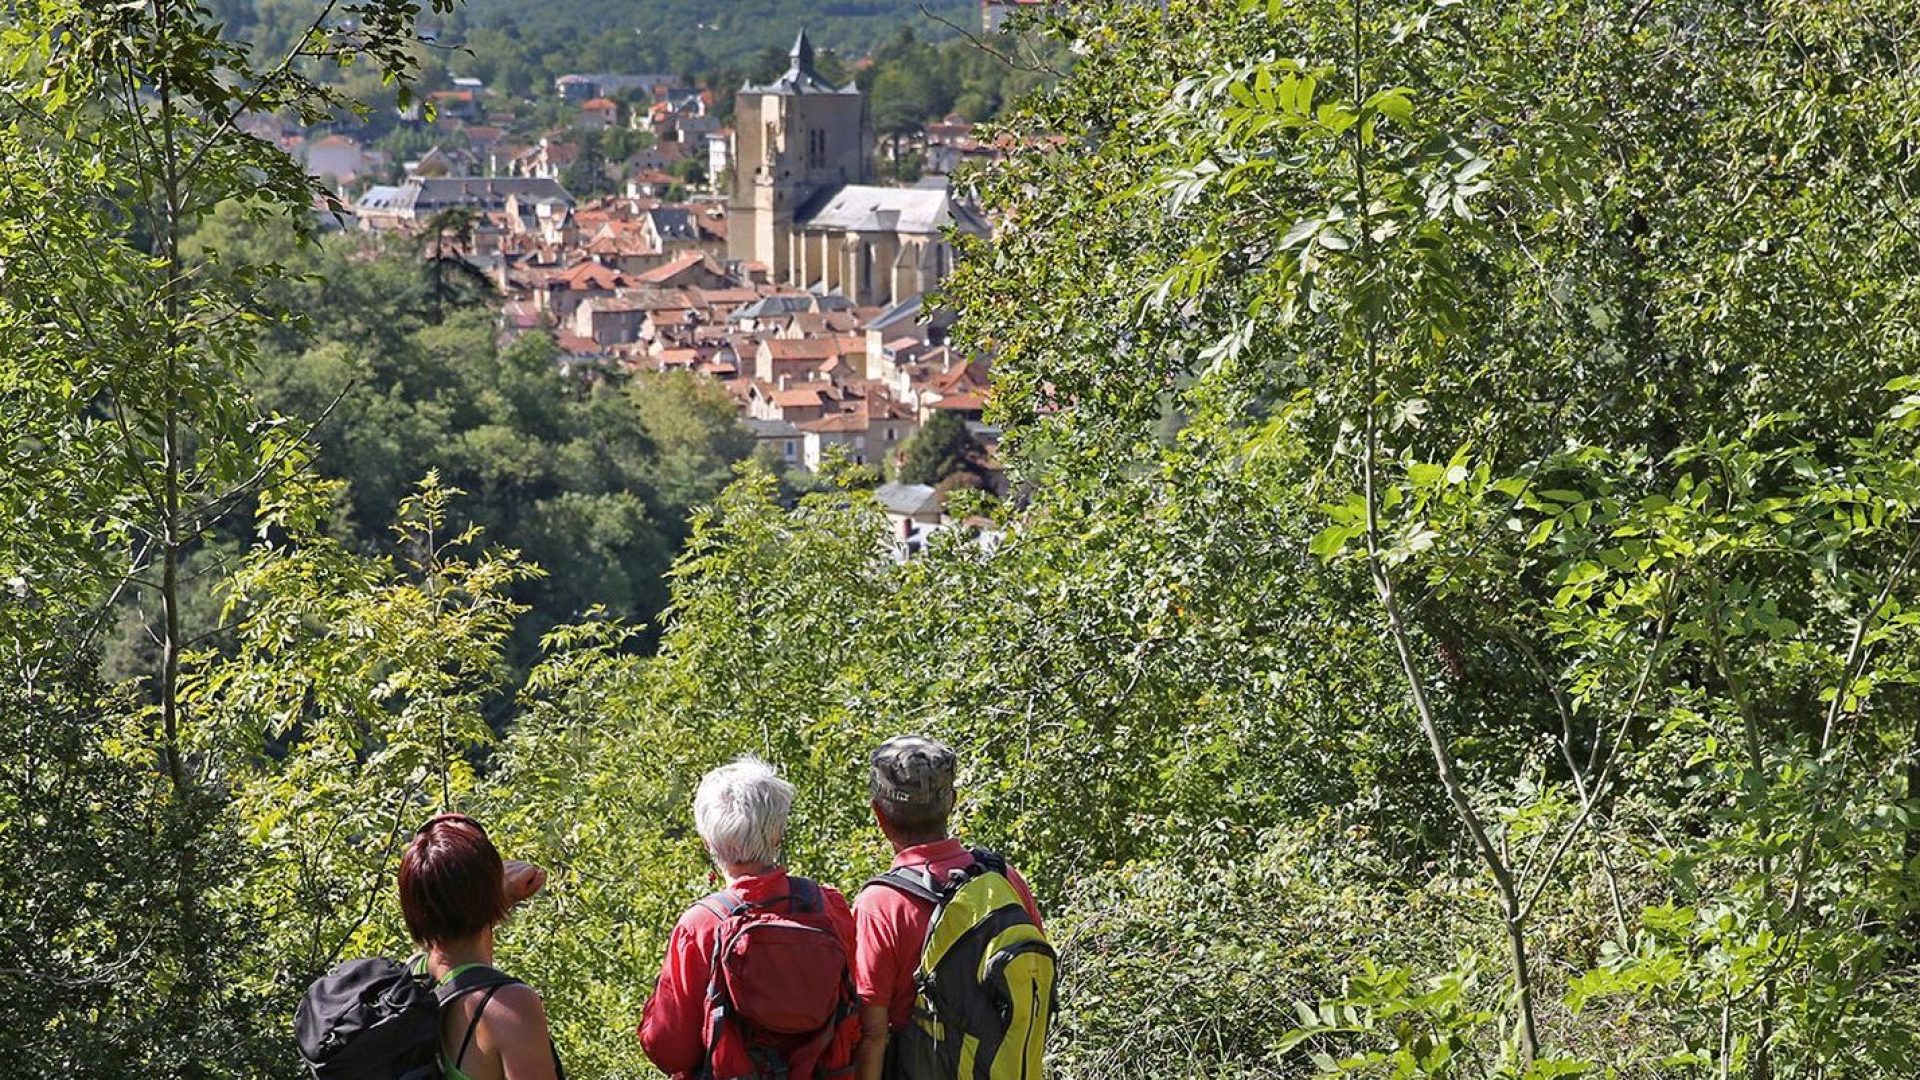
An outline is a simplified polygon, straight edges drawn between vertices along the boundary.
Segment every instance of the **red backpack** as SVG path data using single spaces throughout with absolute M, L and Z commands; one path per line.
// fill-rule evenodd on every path
M 715 1079 L 807 1080 L 850 1074 L 859 1037 L 858 1007 L 847 953 L 827 914 L 821 889 L 807 878 L 789 877 L 790 894 L 750 904 L 729 892 L 716 893 L 701 903 L 723 920 L 711 966 L 706 1033 L 707 1060 L 699 1076 Z

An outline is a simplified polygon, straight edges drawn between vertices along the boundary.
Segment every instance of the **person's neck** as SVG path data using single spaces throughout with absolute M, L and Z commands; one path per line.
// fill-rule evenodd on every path
M 948 834 L 944 831 L 937 834 L 917 836 L 908 836 L 887 832 L 887 838 L 897 855 L 911 848 L 943 842 L 949 838 Z
M 770 872 L 778 867 L 779 863 L 763 863 L 759 864 L 732 866 L 724 868 L 722 872 L 728 887 L 733 887 L 748 878 L 760 876 Z
M 437 977 L 443 977 L 446 973 L 464 965 L 475 964 L 493 966 L 494 946 L 492 930 L 488 929 L 474 936 L 456 941 L 433 943 L 427 947 L 427 961 L 429 970 Z

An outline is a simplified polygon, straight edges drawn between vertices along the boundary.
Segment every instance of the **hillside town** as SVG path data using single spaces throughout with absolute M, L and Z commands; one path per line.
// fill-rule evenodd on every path
M 498 293 L 500 335 L 550 334 L 563 372 L 589 380 L 665 371 L 692 372 L 724 386 L 764 454 L 794 470 L 816 471 L 834 455 L 894 474 L 905 442 L 940 412 L 961 420 L 979 453 L 970 481 L 1002 490 L 995 429 L 984 423 L 989 360 L 957 352 L 944 338 L 949 317 L 925 301 L 954 265 L 953 234 L 984 236 L 988 225 L 949 179 L 957 168 L 1003 152 L 977 141 L 964 121 L 930 124 L 907 148 L 876 140 L 866 93 L 822 77 L 808 34 L 798 33 L 785 73 L 738 89 L 730 128 L 716 125 L 714 91 L 685 88 L 668 77 L 568 75 L 558 79 L 553 93 L 577 113 L 573 130 L 558 129 L 526 146 L 509 143 L 475 80 L 432 95 L 431 123 L 464 136 L 459 151 L 428 150 L 396 184 L 365 182 L 373 163 L 350 138 L 329 135 L 298 147 L 310 171 L 340 185 L 347 213 L 331 223 L 369 233 L 424 239 L 483 274 Z M 626 161 L 622 191 L 577 199 L 563 182 L 579 153 L 578 134 L 623 125 L 646 133 L 645 146 Z M 943 494 L 926 485 L 888 484 L 881 491 L 907 544 L 938 522 Z M 877 164 L 909 151 L 929 166 L 910 186 L 877 183 Z

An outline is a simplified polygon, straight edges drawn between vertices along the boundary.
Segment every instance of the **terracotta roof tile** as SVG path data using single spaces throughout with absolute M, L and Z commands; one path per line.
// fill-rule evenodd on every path
M 796 407 L 808 407 L 822 405 L 829 399 L 824 388 L 816 385 L 803 385 L 785 390 L 774 390 L 769 397 L 775 405 L 783 408 Z
M 772 360 L 808 360 L 821 361 L 838 358 L 843 351 L 837 341 L 830 337 L 796 339 L 766 339 L 760 343 Z

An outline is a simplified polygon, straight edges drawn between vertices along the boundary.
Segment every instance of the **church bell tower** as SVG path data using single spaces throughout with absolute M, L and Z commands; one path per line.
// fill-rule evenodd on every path
M 865 95 L 853 84 L 838 88 L 818 75 L 813 45 L 803 29 L 791 49 L 789 70 L 768 85 L 743 85 L 736 98 L 732 156 L 734 167 L 729 199 L 729 257 L 735 260 L 766 264 L 772 281 L 786 280 L 794 215 L 845 185 L 870 181 L 873 138 Z

